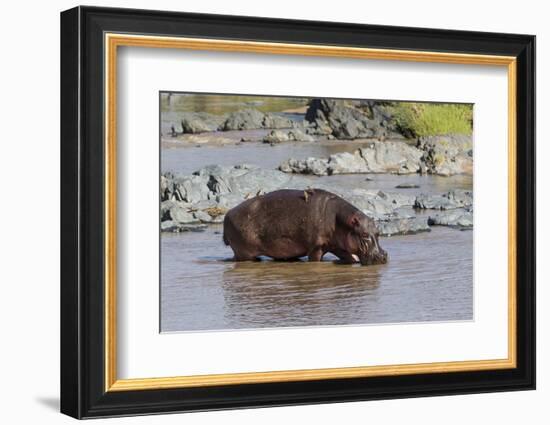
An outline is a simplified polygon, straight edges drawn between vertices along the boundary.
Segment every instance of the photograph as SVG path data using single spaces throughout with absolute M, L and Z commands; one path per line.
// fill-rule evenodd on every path
M 159 225 L 160 249 L 160 329 L 161 333 L 392 324 L 473 320 L 473 254 L 474 104 L 380 99 L 353 99 L 164 91 L 159 93 L 160 138 Z

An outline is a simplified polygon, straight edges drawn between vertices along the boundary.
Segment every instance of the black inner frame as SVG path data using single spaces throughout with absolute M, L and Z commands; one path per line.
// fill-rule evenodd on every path
M 287 405 L 534 389 L 535 383 L 535 36 L 306 21 L 121 9 L 78 7 L 61 13 L 61 351 L 61 412 L 79 418 L 282 405 Z M 155 390 L 104 392 L 104 156 L 104 32 L 311 44 L 515 56 L 517 62 L 517 369 L 378 377 Z

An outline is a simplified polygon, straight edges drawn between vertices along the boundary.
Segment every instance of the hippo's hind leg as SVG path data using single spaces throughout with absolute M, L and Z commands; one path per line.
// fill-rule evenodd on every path
M 230 246 L 234 254 L 233 261 L 250 261 L 259 260 L 260 253 L 256 250 L 254 242 L 243 236 L 243 232 L 242 228 L 234 223 L 229 213 L 227 214 L 224 220 L 224 227 L 223 240 L 225 244 Z
M 234 261 L 239 261 L 237 262 L 246 261 L 259 261 L 260 259 L 258 254 L 242 249 L 236 249 L 232 247 L 234 254 Z

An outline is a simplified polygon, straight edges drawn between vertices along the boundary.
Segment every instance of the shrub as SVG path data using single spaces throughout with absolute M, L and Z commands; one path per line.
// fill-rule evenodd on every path
M 473 106 L 466 104 L 446 104 L 424 103 L 399 102 L 387 107 L 388 111 L 393 117 L 396 127 L 407 137 L 414 137 L 435 135 L 458 134 L 472 134 L 473 119 Z

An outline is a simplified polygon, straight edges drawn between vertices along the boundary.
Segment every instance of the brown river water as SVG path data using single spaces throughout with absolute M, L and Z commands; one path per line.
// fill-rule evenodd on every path
M 288 327 L 439 321 L 471 320 L 473 315 L 472 254 L 472 232 L 438 227 L 431 232 L 416 235 L 382 238 L 381 245 L 389 252 L 390 260 L 386 265 L 368 266 L 338 264 L 334 256 L 327 254 L 322 263 L 265 261 L 236 263 L 229 261 L 233 252 L 221 242 L 222 225 L 217 225 L 201 233 L 172 234 L 162 235 L 161 286 L 161 328 L 163 332 Z
M 265 261 L 241 263 L 230 262 L 232 251 L 222 243 L 222 225 L 211 225 L 206 231 L 161 235 L 161 332 L 369 324 L 438 321 L 473 320 L 473 232 L 433 226 L 431 232 L 415 235 L 381 238 L 380 243 L 389 254 L 389 263 L 377 266 L 342 265 L 335 262 L 336 258 L 327 253 L 322 263 Z M 288 143 L 274 146 L 249 142 L 238 144 L 189 146 L 182 143 L 164 143 L 161 152 L 161 170 L 189 174 L 208 164 L 232 165 L 248 163 L 272 169 L 289 157 L 327 156 L 332 153 L 355 150 L 362 143 L 328 142 Z M 443 177 L 414 175 L 402 176 L 382 174 L 368 176 L 373 179 L 368 182 L 365 175 L 311 176 L 311 186 L 328 179 L 333 184 L 370 189 L 403 190 L 407 193 L 441 193 L 455 188 L 472 189 L 472 176 Z M 419 189 L 394 189 L 400 183 L 418 183 Z M 223 134 L 238 141 L 240 134 Z

